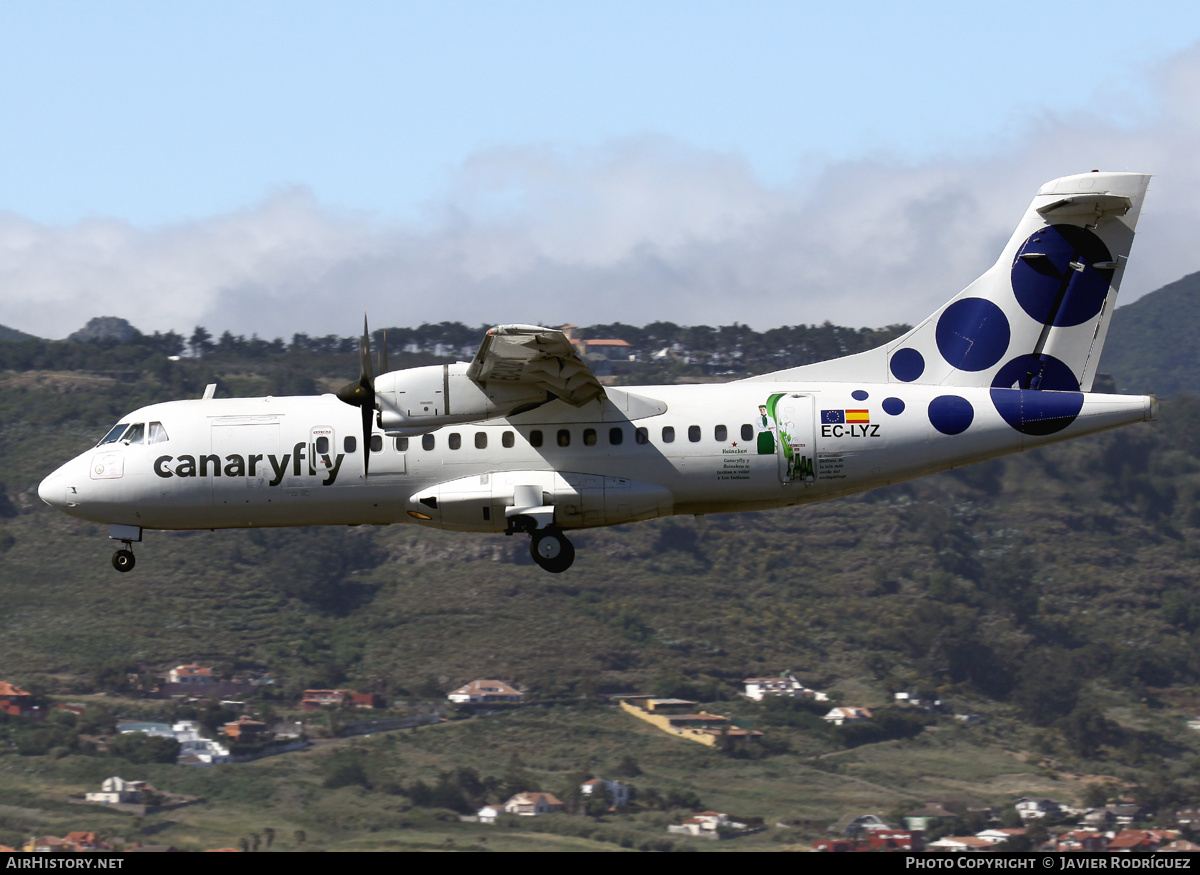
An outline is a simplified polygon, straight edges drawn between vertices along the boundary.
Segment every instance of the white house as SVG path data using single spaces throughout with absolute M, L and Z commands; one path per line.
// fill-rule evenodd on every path
M 1022 820 L 1041 819 L 1051 816 L 1057 816 L 1062 810 L 1060 803 L 1047 797 L 1022 797 L 1014 803 L 1017 812 Z
M 855 723 L 868 721 L 872 719 L 871 711 L 867 708 L 853 707 L 835 707 L 822 718 L 835 725 L 840 726 L 846 723 Z
M 714 839 L 719 837 L 719 833 L 722 829 L 734 831 L 746 829 L 746 824 L 731 821 L 727 814 L 713 811 L 706 811 L 698 813 L 681 824 L 668 826 L 668 832 L 675 834 L 685 834 L 710 838 Z
M 504 812 L 521 816 L 539 816 L 562 810 L 564 804 L 552 794 L 540 792 L 523 792 L 513 796 L 503 806 Z
M 629 805 L 629 787 L 618 782 L 599 778 L 594 778 L 585 782 L 581 786 L 581 793 L 585 796 L 596 796 L 611 800 L 613 806 L 620 808 Z
M 480 823 L 495 823 L 498 816 L 502 813 L 502 809 L 495 806 L 488 805 L 482 808 L 477 811 L 477 816 Z
M 140 800 L 142 792 L 149 787 L 146 781 L 127 781 L 114 775 L 102 782 L 102 791 L 86 793 L 85 797 L 86 801 L 110 804 L 125 803 L 136 803 Z
M 745 696 L 755 701 L 762 701 L 765 696 L 774 696 L 792 698 L 800 698 L 818 701 L 828 701 L 828 695 L 805 687 L 792 675 L 785 677 L 763 678 L 748 678 L 744 680 L 745 688 Z

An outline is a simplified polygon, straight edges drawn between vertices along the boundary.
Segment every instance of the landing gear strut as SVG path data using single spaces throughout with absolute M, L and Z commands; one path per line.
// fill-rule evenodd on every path
M 560 573 L 568 569 L 575 559 L 575 549 L 569 540 L 557 529 L 547 528 L 531 532 L 530 554 L 534 561 L 543 569 L 552 573 Z
M 123 573 L 131 571 L 135 567 L 136 560 L 131 548 L 132 545 L 130 541 L 123 541 L 125 546 L 114 553 L 112 559 L 112 564 L 116 570 Z

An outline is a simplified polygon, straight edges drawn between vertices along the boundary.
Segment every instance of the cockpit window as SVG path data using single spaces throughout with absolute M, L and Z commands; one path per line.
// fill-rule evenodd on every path
M 149 425 L 149 430 L 146 444 L 152 444 L 167 442 L 169 438 L 161 422 L 151 422 Z
M 115 442 L 121 437 L 129 426 L 129 423 L 120 423 L 112 428 L 97 445 L 98 446 Z
M 122 437 L 121 441 L 126 444 L 135 444 L 139 445 L 143 443 L 145 438 L 145 423 L 138 423 L 131 426 Z

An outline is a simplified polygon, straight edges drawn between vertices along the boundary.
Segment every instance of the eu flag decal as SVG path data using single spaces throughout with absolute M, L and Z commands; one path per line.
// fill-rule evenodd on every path
M 845 410 L 821 410 L 821 424 L 845 424 Z

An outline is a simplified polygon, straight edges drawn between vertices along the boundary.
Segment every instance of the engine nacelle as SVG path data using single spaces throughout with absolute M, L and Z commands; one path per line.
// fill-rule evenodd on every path
M 489 380 L 485 388 L 467 375 L 468 363 L 457 363 L 449 365 L 435 365 L 396 371 L 381 375 L 374 382 L 379 409 L 378 424 L 390 436 L 412 436 L 425 433 L 447 425 L 470 422 L 505 416 L 536 406 L 549 400 L 547 392 L 524 383 L 505 384 L 497 380 Z

